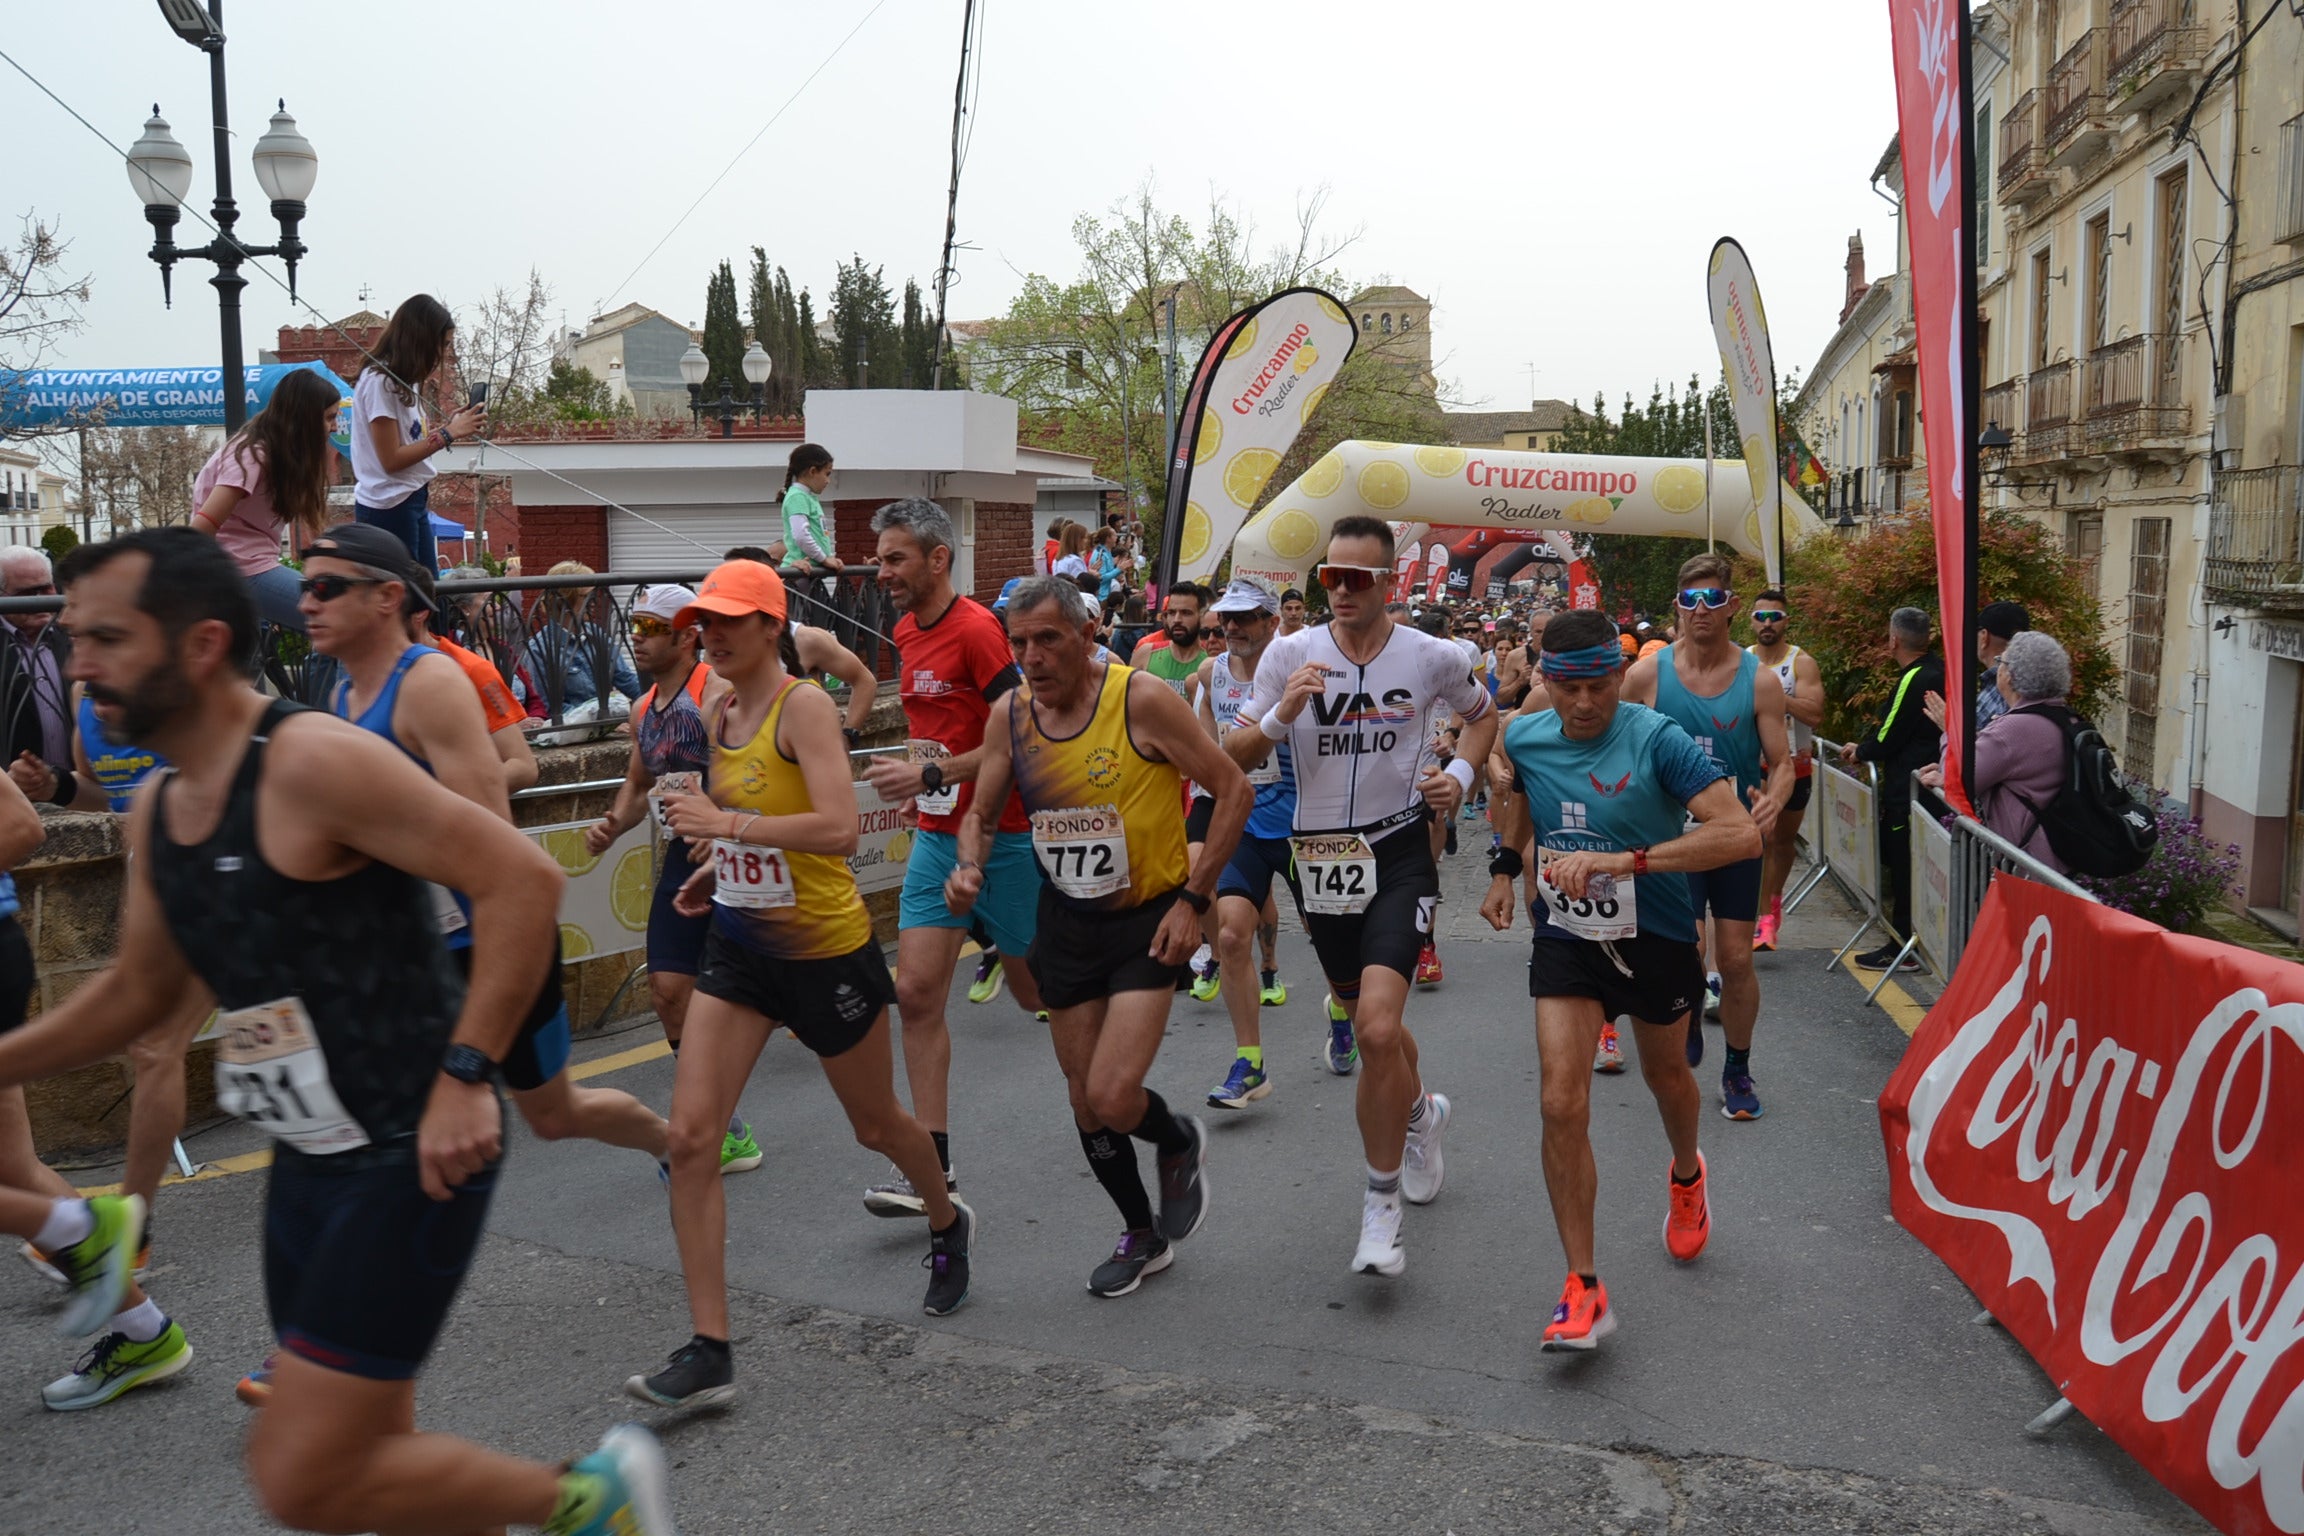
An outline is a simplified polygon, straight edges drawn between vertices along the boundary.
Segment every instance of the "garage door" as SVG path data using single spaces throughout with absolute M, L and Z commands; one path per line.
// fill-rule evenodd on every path
M 701 574 L 720 562 L 721 555 L 732 546 L 770 544 L 781 527 L 774 508 L 764 505 L 733 505 L 709 508 L 640 506 L 630 511 L 613 507 L 608 514 L 609 563 L 614 572 Z

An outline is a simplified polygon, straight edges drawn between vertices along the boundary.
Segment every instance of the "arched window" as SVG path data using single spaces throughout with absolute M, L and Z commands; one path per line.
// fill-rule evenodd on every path
M 1414 321 L 1413 315 L 1403 314 L 1400 319 L 1400 331 L 1405 332 L 1412 328 Z
M 1375 320 L 1373 315 L 1364 313 L 1362 320 L 1363 330 L 1372 333 L 1375 329 Z
M 1390 334 L 1394 331 L 1392 314 L 1386 313 L 1381 316 L 1381 329 L 1384 334 Z

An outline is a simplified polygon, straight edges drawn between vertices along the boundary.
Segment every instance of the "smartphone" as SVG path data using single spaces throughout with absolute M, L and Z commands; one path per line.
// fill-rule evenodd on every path
M 490 390 L 490 383 L 483 381 L 472 386 L 468 405 L 475 406 L 485 406 Z

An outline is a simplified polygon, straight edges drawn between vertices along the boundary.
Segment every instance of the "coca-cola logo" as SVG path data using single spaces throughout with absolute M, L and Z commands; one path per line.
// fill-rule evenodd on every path
M 2115 920 L 2074 898 L 2002 881 L 1980 920 L 2005 930 L 1972 949 L 1944 1003 L 1955 1022 L 1940 1045 L 1937 1018 L 1917 1046 L 1935 1050 L 1914 1075 L 1909 1061 L 1884 1099 L 1898 1181 L 1922 1209 L 1899 1212 L 1986 1300 L 2080 1406 L 2189 1499 L 2234 1529 L 2304 1532 L 2304 1242 L 2304 1215 L 2292 1188 L 2304 1151 L 2297 1106 L 2304 1091 L 2304 1002 L 2278 1001 L 2263 986 L 2233 985 L 2238 964 L 2199 955 L 2168 935 L 2105 931 Z M 2265 961 L 2265 981 L 2294 996 L 2304 975 Z

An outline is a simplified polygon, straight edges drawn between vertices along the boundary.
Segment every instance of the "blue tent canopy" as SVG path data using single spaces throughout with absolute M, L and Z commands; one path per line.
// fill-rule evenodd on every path
M 436 541 L 457 541 L 466 538 L 466 530 L 464 526 L 437 515 L 428 513 L 431 529 Z

